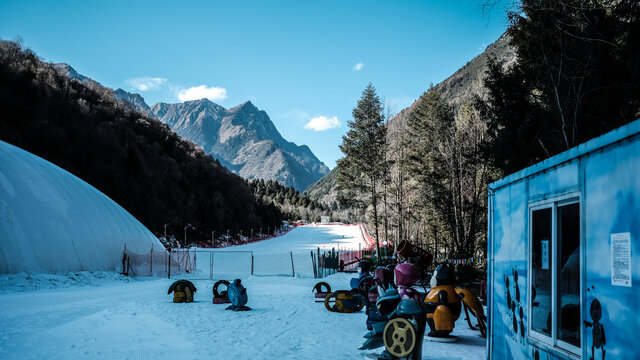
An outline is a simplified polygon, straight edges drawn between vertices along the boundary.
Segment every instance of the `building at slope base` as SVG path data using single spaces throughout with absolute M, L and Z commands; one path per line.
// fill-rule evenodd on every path
M 637 342 L 640 337 L 640 322 L 637 317 L 640 310 L 640 198 L 640 119 L 491 184 L 489 190 L 488 242 L 489 246 L 488 357 L 495 359 L 574 359 L 639 358 Z
M 146 254 L 153 248 L 156 254 L 164 253 L 165 249 L 155 236 L 128 212 L 101 192 L 72 174 L 43 159 L 7 143 L 0 141 L 0 273 L 45 273 L 75 271 L 115 270 L 121 269 L 124 246 L 133 253 Z

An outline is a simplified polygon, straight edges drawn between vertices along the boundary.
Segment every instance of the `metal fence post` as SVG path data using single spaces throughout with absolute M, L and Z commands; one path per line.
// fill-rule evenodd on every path
M 322 271 L 323 275 L 322 276 L 323 278 L 326 277 L 326 253 L 323 253 L 322 258 L 322 265 L 323 267 Z
M 214 266 L 214 262 L 215 252 L 214 250 L 211 254 L 211 273 L 212 275 L 210 276 L 213 276 Z
M 291 259 L 292 271 L 292 277 L 295 277 L 295 271 L 294 266 L 293 255 L 291 251 L 290 252 Z
M 251 275 L 254 275 L 254 254 L 252 250 L 251 255 Z

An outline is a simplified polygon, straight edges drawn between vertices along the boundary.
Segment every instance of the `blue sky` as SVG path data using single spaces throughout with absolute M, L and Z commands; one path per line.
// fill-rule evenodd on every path
M 172 103 L 196 97 L 207 97 L 228 108 L 249 100 L 266 112 L 286 139 L 309 146 L 319 159 L 332 168 L 342 155 L 338 147 L 351 119 L 351 111 L 366 85 L 371 81 L 392 112 L 398 112 L 409 105 L 434 83 L 440 82 L 481 52 L 505 31 L 507 24 L 503 10 L 496 8 L 487 16 L 480 11 L 479 0 L 413 1 L 174 1 L 4 1 L 0 2 L 0 38 L 10 40 L 20 35 L 24 43 L 46 61 L 68 63 L 81 73 L 109 87 L 140 93 L 150 105 L 160 101 Z

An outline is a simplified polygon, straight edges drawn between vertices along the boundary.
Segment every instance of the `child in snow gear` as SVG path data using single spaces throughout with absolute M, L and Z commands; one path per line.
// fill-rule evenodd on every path
M 251 310 L 250 307 L 245 306 L 248 300 L 247 290 L 241 283 L 241 279 L 237 279 L 232 283 L 227 286 L 227 294 L 229 301 L 233 304 L 228 307 L 224 310 L 243 311 Z
M 339 290 L 329 293 L 325 298 L 324 303 L 326 309 L 332 312 L 349 313 L 357 312 L 361 310 L 365 305 L 365 299 L 361 295 L 356 292 L 352 290 Z M 335 303 L 332 307 L 330 303 L 334 297 L 335 299 Z
M 213 293 L 213 297 L 212 302 L 215 304 L 221 304 L 230 303 L 230 301 L 228 297 L 228 290 L 219 291 L 220 284 L 221 285 L 223 285 L 228 289 L 230 282 L 226 280 L 218 280 L 214 285 L 212 289 Z
M 437 267 L 431 279 L 431 289 L 425 299 L 426 320 L 431 330 L 428 335 L 428 340 L 437 341 L 452 342 L 458 339 L 450 335 L 455 326 L 455 322 L 459 317 L 461 310 L 461 299 L 455 291 L 455 277 L 451 268 L 445 263 Z
M 193 295 L 197 290 L 193 283 L 187 280 L 178 280 L 173 283 L 169 288 L 167 294 L 174 293 L 173 302 L 176 303 L 181 303 L 185 302 L 188 303 L 193 302 Z

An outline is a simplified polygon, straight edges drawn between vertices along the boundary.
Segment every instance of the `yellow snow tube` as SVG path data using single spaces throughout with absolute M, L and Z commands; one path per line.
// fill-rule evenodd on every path
M 168 294 L 172 292 L 174 293 L 173 300 L 174 303 L 188 303 L 193 302 L 193 293 L 197 291 L 194 285 L 190 281 L 186 280 L 178 280 L 169 287 Z
M 193 294 L 190 288 L 186 287 L 184 291 L 176 290 L 174 292 L 173 302 L 176 303 L 188 303 L 193 302 Z
M 333 292 L 329 293 L 325 298 L 324 303 L 326 309 L 332 312 L 349 313 L 357 312 L 361 310 L 365 306 L 365 302 L 363 298 L 352 291 L 348 290 L 340 290 Z M 335 299 L 335 304 L 331 307 L 330 303 L 334 297 Z

